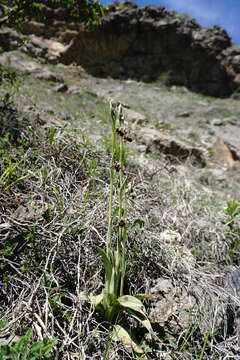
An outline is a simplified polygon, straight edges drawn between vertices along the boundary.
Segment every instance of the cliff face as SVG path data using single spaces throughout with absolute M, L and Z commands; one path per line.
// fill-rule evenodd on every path
M 148 82 L 160 79 L 169 85 L 183 85 L 192 90 L 215 96 L 225 96 L 230 94 L 240 86 L 240 46 L 233 46 L 230 38 L 224 29 L 217 26 L 209 28 L 202 28 L 192 19 L 186 15 L 168 11 L 163 7 L 148 6 L 140 8 L 130 2 L 111 4 L 100 26 L 91 31 L 85 29 L 82 25 L 70 17 L 67 11 L 56 6 L 51 8 L 46 1 L 47 18 L 44 24 L 29 20 L 22 29 L 25 34 L 34 34 L 41 38 L 57 40 L 66 45 L 58 55 L 53 57 L 53 61 L 68 64 L 74 63 L 82 66 L 90 73 L 97 76 L 109 76 L 122 79 L 130 78 Z M 35 38 L 34 47 L 40 43 Z M 51 55 L 46 61 L 51 60 Z
M 235 74 L 229 74 L 223 61 L 223 51 L 231 46 L 231 41 L 226 31 L 217 26 L 210 28 L 202 28 L 193 20 L 186 15 L 166 11 L 164 7 L 148 6 L 144 8 L 140 8 L 128 2 L 125 9 L 120 10 L 115 4 L 109 8 L 109 13 L 103 21 L 101 26 L 93 31 L 80 30 L 62 55 L 61 61 L 67 64 L 74 62 L 83 66 L 90 72 L 99 76 L 105 76 L 109 75 L 118 78 L 131 78 L 150 81 L 163 77 L 167 84 L 185 85 L 189 88 L 212 95 L 227 95 L 235 88 L 232 79 Z

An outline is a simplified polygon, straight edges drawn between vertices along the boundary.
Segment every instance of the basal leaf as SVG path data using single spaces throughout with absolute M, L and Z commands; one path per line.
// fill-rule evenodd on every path
M 125 295 L 120 297 L 119 296 L 118 300 L 121 305 L 122 306 L 130 308 L 136 311 L 143 312 L 143 306 L 142 302 L 139 299 L 134 296 L 129 295 Z
M 136 353 L 140 354 L 144 354 L 144 353 L 143 349 L 139 346 L 133 338 L 131 334 L 125 329 L 122 326 L 118 325 L 114 325 L 112 332 L 112 340 L 121 342 L 126 346 L 130 346 Z
M 148 319 L 146 314 L 145 314 L 143 305 L 141 301 L 137 298 L 133 296 L 127 295 L 121 296 L 123 297 L 118 298 L 118 300 L 121 306 L 125 307 L 127 312 L 133 317 L 137 319 L 147 330 L 152 331 L 151 323 Z
M 126 310 L 129 315 L 130 316 L 134 318 L 144 327 L 151 333 L 153 331 L 152 328 L 151 324 L 146 314 L 145 314 L 138 312 L 135 311 L 129 308 L 126 309 Z
M 102 293 L 98 295 L 89 295 L 89 299 L 93 306 L 96 307 L 102 302 L 103 298 L 103 293 Z

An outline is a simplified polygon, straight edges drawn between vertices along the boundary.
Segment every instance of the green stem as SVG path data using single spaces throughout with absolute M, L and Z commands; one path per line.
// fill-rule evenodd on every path
M 115 156 L 116 142 L 116 122 L 115 113 L 112 104 L 110 104 L 111 115 L 112 121 L 112 145 L 111 154 L 110 175 L 110 181 L 109 194 L 108 215 L 108 228 L 107 232 L 106 251 L 108 256 L 110 256 L 111 249 L 112 231 L 112 227 L 113 207 L 113 200 L 114 180 L 114 174 L 115 176 L 114 167 Z
M 123 178 L 124 156 L 124 141 L 123 136 L 120 137 L 119 152 L 119 162 L 120 166 L 119 177 L 119 221 L 121 221 L 122 217 L 126 215 L 124 206 L 125 200 L 125 181 Z M 118 246 L 121 253 L 121 272 L 120 287 L 119 292 L 121 297 L 123 295 L 123 291 L 125 279 L 126 259 L 126 224 L 122 225 L 124 226 L 119 226 L 119 231 Z M 120 130 L 124 132 L 124 118 L 122 112 L 122 108 L 119 104 L 118 114 L 119 124 Z M 122 220 L 125 222 L 125 219 Z
M 120 296 L 123 296 L 124 285 L 125 281 L 126 263 L 126 228 L 125 226 L 122 230 L 122 248 L 121 265 L 121 274 L 120 291 Z
M 206 347 L 209 341 L 209 339 L 211 336 L 211 332 L 209 331 L 205 336 L 204 338 L 204 342 L 201 353 L 199 359 L 199 360 L 203 360 L 205 352 Z

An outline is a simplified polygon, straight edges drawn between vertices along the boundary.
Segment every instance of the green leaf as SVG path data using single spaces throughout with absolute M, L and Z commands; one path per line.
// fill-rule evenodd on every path
M 120 250 L 116 251 L 114 253 L 114 260 L 115 270 L 116 272 L 120 272 L 121 271 L 122 255 Z
M 144 327 L 151 333 L 153 331 L 152 328 L 151 324 L 148 318 L 147 319 L 147 315 L 143 313 L 137 312 L 129 308 L 126 308 L 128 315 L 134 318 Z
M 137 298 L 134 296 L 129 295 L 126 295 L 119 297 L 118 300 L 121 305 L 122 306 L 130 308 L 134 310 L 135 311 L 142 312 L 143 306 L 142 302 Z
M 227 201 L 227 204 L 226 213 L 231 216 L 239 216 L 240 214 L 240 201 Z
M 110 260 L 109 259 L 107 253 L 101 248 L 97 247 L 97 250 L 102 257 L 105 271 L 106 273 L 106 277 L 109 284 L 110 284 L 112 276 L 112 273 L 113 267 Z
M 103 296 L 103 293 L 102 293 L 98 295 L 89 295 L 89 299 L 94 307 L 96 307 L 102 302 L 104 294 Z
M 126 177 L 123 181 L 119 190 L 120 190 L 120 193 L 124 193 L 123 192 L 126 186 L 128 178 Z
M 133 338 L 131 334 L 125 329 L 122 326 L 118 325 L 114 325 L 112 332 L 112 340 L 121 342 L 126 346 L 131 346 L 134 351 L 139 354 L 144 354 L 144 353 L 143 349 L 139 346 Z
M 50 353 L 52 352 L 53 348 L 57 343 L 57 340 L 55 339 L 43 339 L 32 344 L 31 349 L 29 356 L 29 359 L 38 359 L 41 357 L 47 358 Z
M 148 319 L 146 314 L 145 314 L 143 305 L 141 301 L 137 298 L 133 296 L 127 295 L 121 296 L 123 297 L 118 298 L 118 300 L 121 306 L 125 307 L 129 314 L 138 320 L 147 330 L 152 331 L 151 323 Z
M 24 336 L 22 336 L 20 340 L 15 343 L 14 343 L 13 347 L 16 352 L 19 353 L 20 353 L 26 349 L 29 343 L 32 336 L 32 331 L 29 329 Z
M 6 326 L 8 322 L 6 321 L 0 321 L 0 329 L 5 327 Z

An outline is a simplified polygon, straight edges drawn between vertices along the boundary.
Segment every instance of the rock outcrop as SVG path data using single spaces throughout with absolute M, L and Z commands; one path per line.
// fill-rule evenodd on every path
M 222 62 L 226 70 L 228 76 L 231 80 L 230 84 L 232 88 L 232 90 L 234 90 L 240 86 L 240 46 L 234 45 L 230 47 L 229 47 L 223 51 L 222 55 L 223 59 Z
M 167 10 L 163 7 L 148 6 L 141 8 L 130 2 L 110 4 L 99 26 L 91 30 L 87 29 L 63 9 L 46 1 L 45 10 L 46 18 L 44 24 L 29 19 L 22 29 L 23 33 L 29 35 L 34 34 L 26 46 L 26 51 L 46 58 L 48 62 L 81 65 L 90 73 L 97 76 L 109 76 L 116 78 L 125 79 L 129 78 L 148 82 L 158 80 L 167 85 L 182 85 L 192 90 L 215 96 L 228 96 L 240 87 L 240 46 L 233 45 L 230 38 L 225 30 L 218 26 L 203 28 L 192 19 L 186 15 Z M 11 33 L 10 37 L 5 33 L 0 33 L 0 46 L 9 51 L 16 47 L 17 33 Z
M 126 8 L 121 10 L 115 5 L 111 6 L 107 15 L 102 21 L 101 26 L 92 31 L 82 29 L 62 54 L 61 61 L 67 64 L 73 63 L 82 64 L 89 72 L 99 76 L 112 76 L 118 78 L 132 78 L 145 81 L 151 81 L 160 78 L 167 84 L 183 85 L 191 89 L 212 95 L 223 96 L 228 94 L 235 88 L 231 82 L 232 76 L 228 72 L 225 65 L 222 52 L 231 46 L 231 41 L 226 31 L 217 26 L 210 28 L 202 28 L 193 20 L 186 15 L 169 12 L 163 7 L 148 6 L 141 8 L 127 3 Z

